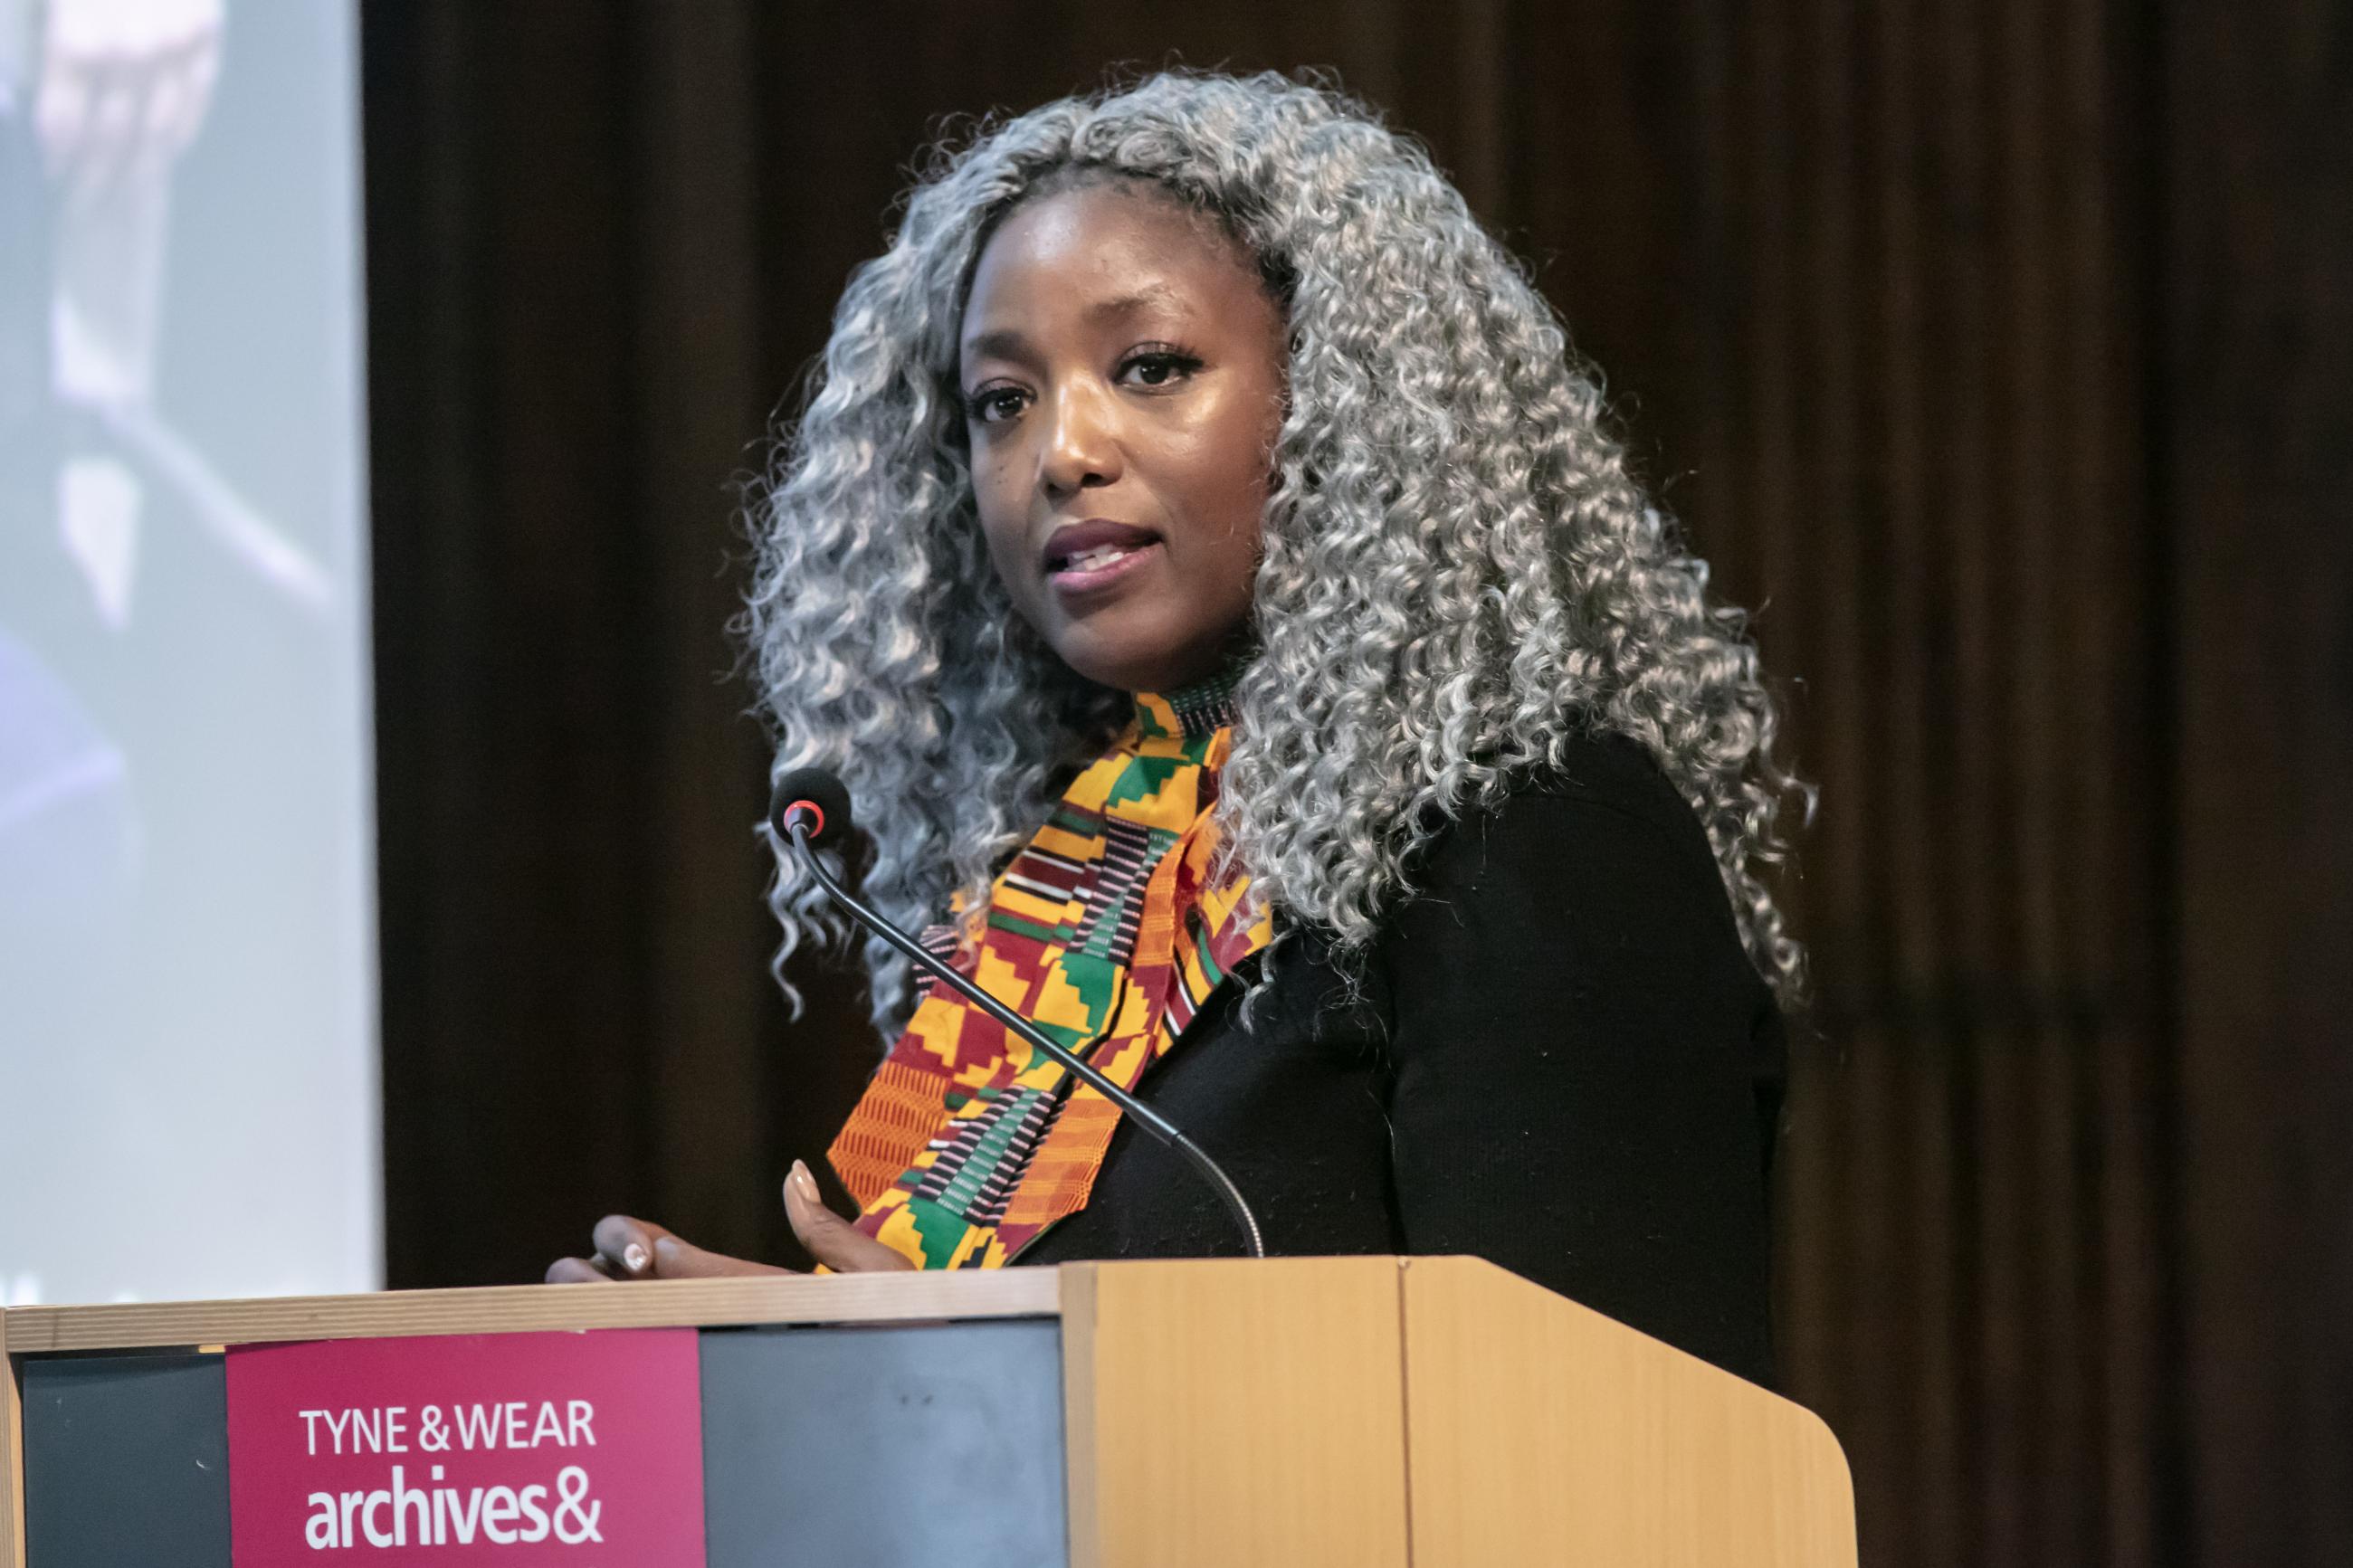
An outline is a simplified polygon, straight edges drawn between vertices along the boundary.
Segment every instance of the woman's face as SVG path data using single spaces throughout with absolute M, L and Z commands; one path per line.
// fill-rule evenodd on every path
M 1025 202 L 1004 220 L 978 259 L 962 327 L 960 370 L 978 513 L 995 567 L 1020 613 L 1081 676 L 1121 689 L 1166 690 L 1217 673 L 1248 616 L 1284 382 L 1284 321 L 1249 255 L 1212 223 L 1146 187 L 1098 184 Z

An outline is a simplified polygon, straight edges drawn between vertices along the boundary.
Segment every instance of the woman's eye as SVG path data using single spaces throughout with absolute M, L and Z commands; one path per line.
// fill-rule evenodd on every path
M 984 423 L 996 423 L 1010 417 L 1019 411 L 1020 392 L 1013 388 L 997 387 L 983 390 L 967 397 L 966 404 L 970 416 Z
M 1133 355 L 1123 368 L 1123 375 L 1131 376 L 1140 384 L 1155 387 L 1168 384 L 1199 368 L 1200 362 L 1193 357 L 1171 351 L 1152 351 Z

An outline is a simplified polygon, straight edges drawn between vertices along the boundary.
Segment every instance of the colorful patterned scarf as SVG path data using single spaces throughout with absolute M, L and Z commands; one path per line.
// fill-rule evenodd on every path
M 1134 721 L 1111 752 L 1080 774 L 1036 836 L 994 882 L 984 920 L 967 922 L 953 962 L 985 990 L 1127 1089 L 1174 1044 L 1210 993 L 1238 963 L 1267 944 L 1270 921 L 1245 909 L 1248 877 L 1237 870 L 1211 882 L 1218 834 L 1211 819 L 1219 772 L 1231 746 L 1231 679 L 1164 697 L 1139 693 Z M 1120 1114 L 1106 1099 L 943 985 L 934 983 L 852 1111 L 828 1156 L 862 1209 L 858 1226 L 925 1268 L 997 1268 L 1087 1201 Z

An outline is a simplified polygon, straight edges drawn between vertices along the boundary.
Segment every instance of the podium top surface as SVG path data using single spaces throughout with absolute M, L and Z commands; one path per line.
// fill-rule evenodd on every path
M 19 1308 L 0 1312 L 0 1353 L 16 1356 L 66 1352 L 396 1336 L 807 1322 L 838 1323 L 1061 1315 L 1064 1282 L 1059 1267 L 993 1270 L 755 1277 L 586 1285 L 533 1285 L 207 1301 Z

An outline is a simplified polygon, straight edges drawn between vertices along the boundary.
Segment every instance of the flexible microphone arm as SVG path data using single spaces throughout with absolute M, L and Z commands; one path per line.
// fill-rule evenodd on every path
M 1263 1258 L 1264 1247 L 1258 1223 L 1241 1194 L 1219 1166 L 1173 1123 L 1017 1014 L 848 892 L 820 864 L 810 838 L 828 830 L 823 802 L 796 797 L 781 788 L 773 824 L 785 833 L 801 868 L 860 924 L 1097 1090 L 1158 1141 L 1184 1156 L 1212 1185 L 1243 1233 L 1250 1257 Z M 847 793 L 837 781 L 827 779 L 839 800 L 837 831 L 847 824 Z

